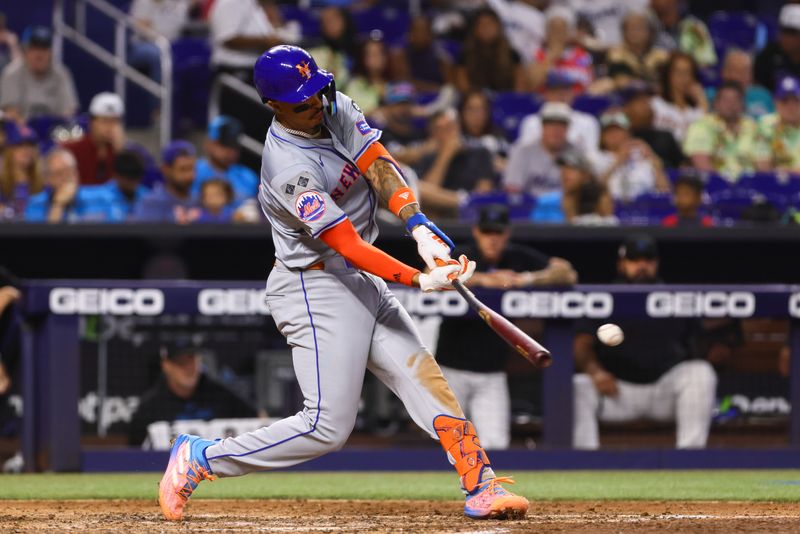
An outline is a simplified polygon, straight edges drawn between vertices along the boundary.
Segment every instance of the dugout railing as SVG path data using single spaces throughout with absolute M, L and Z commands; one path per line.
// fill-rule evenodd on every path
M 543 343 L 554 353 L 554 365 L 542 373 L 542 434 L 536 450 L 494 451 L 493 456 L 505 469 L 538 468 L 800 467 L 800 410 L 789 411 L 786 447 L 763 449 L 732 448 L 693 450 L 656 449 L 571 451 L 572 431 L 573 322 L 577 319 L 690 317 L 746 319 L 768 317 L 789 320 L 788 346 L 791 354 L 788 401 L 793 406 L 800 398 L 800 286 L 778 285 L 711 286 L 707 285 L 657 285 L 635 286 L 578 285 L 571 288 L 509 291 L 475 290 L 482 300 L 511 319 L 538 318 L 546 321 Z M 23 422 L 21 435 L 26 469 L 44 468 L 55 471 L 88 470 L 158 470 L 167 453 L 126 448 L 117 450 L 82 448 L 78 410 L 79 388 L 78 328 L 80 317 L 107 314 L 121 316 L 154 316 L 169 314 L 212 316 L 268 315 L 262 299 L 264 282 L 75 280 L 41 280 L 26 283 L 23 305 L 24 317 L 22 367 Z M 434 447 L 429 450 L 403 450 L 415 461 L 397 463 L 391 450 L 344 450 L 306 464 L 302 468 L 335 469 L 394 469 L 401 463 L 420 469 L 447 467 Z M 398 286 L 394 291 L 413 317 L 447 316 L 456 317 L 472 313 L 455 292 L 426 294 Z

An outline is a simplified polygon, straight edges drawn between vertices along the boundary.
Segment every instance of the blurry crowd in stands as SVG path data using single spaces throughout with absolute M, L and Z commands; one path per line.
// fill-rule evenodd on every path
M 229 74 L 249 83 L 254 62 L 262 51 L 281 42 L 306 46 L 320 66 L 335 73 L 337 88 L 355 99 L 373 127 L 383 130 L 382 142 L 401 163 L 426 212 L 437 219 L 472 218 L 483 204 L 508 203 L 512 219 L 554 224 L 708 226 L 746 221 L 800 224 L 800 3 L 785 2 L 776 18 L 721 12 L 701 21 L 683 0 L 431 0 L 421 2 L 422 12 L 415 15 L 406 2 L 312 2 L 315 7 L 265 0 L 132 0 L 128 11 L 143 32 L 131 35 L 128 62 L 157 81 L 161 77 L 160 57 L 145 28 L 177 43 L 189 27 L 206 32 L 211 51 L 207 66 L 212 75 Z M 110 91 L 95 95 L 83 111 L 68 67 L 53 60 L 51 29 L 39 25 L 22 30 L 19 38 L 0 21 L 0 106 L 3 116 L 0 176 L 0 220 L 211 223 L 261 221 L 257 204 L 258 170 L 240 164 L 240 136 L 249 117 L 221 115 L 210 121 L 202 148 L 176 139 L 155 156 L 129 140 L 124 128 L 126 103 Z

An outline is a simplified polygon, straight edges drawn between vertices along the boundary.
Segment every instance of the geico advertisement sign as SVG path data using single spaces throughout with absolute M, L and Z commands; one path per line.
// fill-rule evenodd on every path
M 648 294 L 646 302 L 647 316 L 655 318 L 678 317 L 727 317 L 740 318 L 751 317 L 755 311 L 756 299 L 754 293 L 743 291 L 724 292 L 720 291 L 695 292 L 687 291 L 679 291 L 673 292 L 659 291 Z
M 789 316 L 796 318 L 800 318 L 800 293 L 792 293 L 789 298 L 788 308 Z
M 144 288 L 140 289 L 118 288 L 111 289 L 89 288 L 53 288 L 49 294 L 49 308 L 52 313 L 64 315 L 81 314 L 143 315 L 158 315 L 164 311 L 164 295 L 161 290 Z
M 599 318 L 609 317 L 613 311 L 613 298 L 611 294 L 603 292 L 538 292 L 508 291 L 502 296 L 500 313 L 511 318 L 529 317 L 574 318 L 582 317 Z M 468 311 L 468 304 L 455 292 L 422 293 L 416 290 L 394 290 L 397 298 L 409 313 L 420 316 L 431 315 L 452 316 L 464 316 Z
M 393 292 L 397 299 L 409 314 L 422 316 L 431 315 L 449 316 L 451 317 L 462 316 L 466 314 L 469 308 L 468 304 L 459 294 L 454 291 L 425 293 L 418 290 L 411 290 L 395 289 Z
M 269 315 L 269 309 L 265 300 L 265 293 L 263 289 L 207 289 L 199 291 L 197 304 L 200 314 L 213 316 L 222 315 Z
M 614 312 L 614 300 L 612 294 L 605 292 L 579 292 L 575 291 L 557 292 L 538 292 L 508 291 L 503 294 L 501 305 L 501 313 L 508 317 L 515 318 L 528 317 L 551 318 L 607 318 Z

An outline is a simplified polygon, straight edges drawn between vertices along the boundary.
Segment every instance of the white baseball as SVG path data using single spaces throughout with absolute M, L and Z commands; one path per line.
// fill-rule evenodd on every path
M 604 344 L 608 346 L 616 346 L 623 342 L 624 336 L 622 329 L 618 325 L 610 323 L 601 325 L 598 329 L 596 333 L 599 340 Z

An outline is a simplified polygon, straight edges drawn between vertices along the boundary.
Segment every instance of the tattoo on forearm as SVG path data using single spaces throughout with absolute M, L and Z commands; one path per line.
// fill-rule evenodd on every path
M 377 193 L 384 207 L 388 206 L 389 200 L 397 189 L 408 186 L 399 168 L 392 162 L 379 156 L 370 166 L 365 174 L 365 176 Z M 404 207 L 399 214 L 404 221 L 419 211 L 419 207 L 416 203 Z

